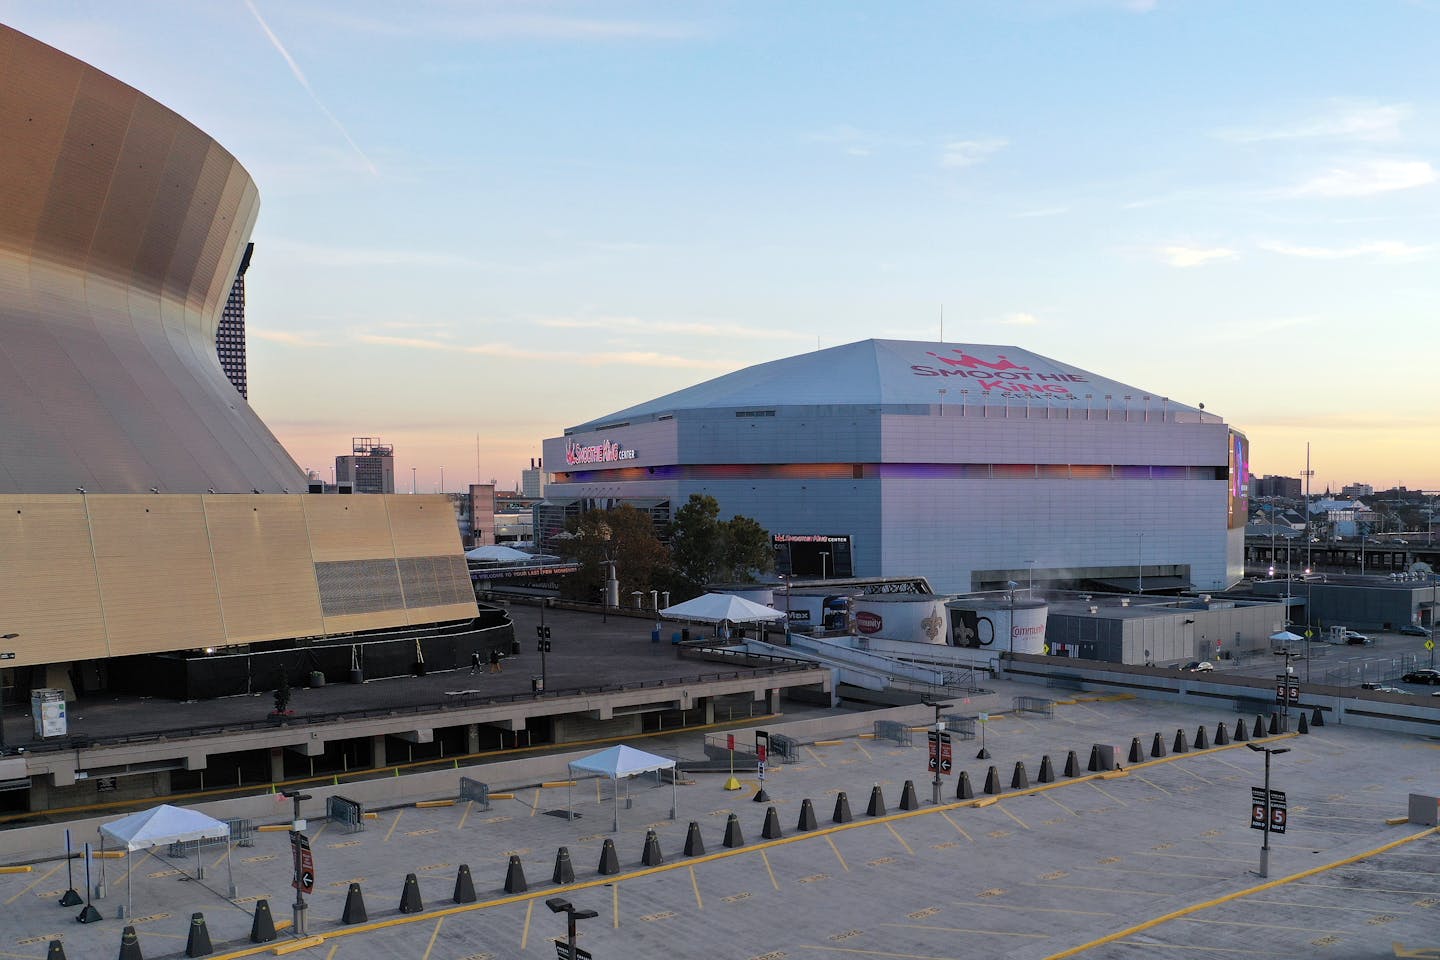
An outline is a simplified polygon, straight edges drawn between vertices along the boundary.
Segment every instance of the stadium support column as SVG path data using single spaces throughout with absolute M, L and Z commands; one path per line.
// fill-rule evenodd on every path
M 371 736 L 371 763 L 372 767 L 381 767 L 385 766 L 387 761 L 386 752 L 386 735 L 382 734 Z

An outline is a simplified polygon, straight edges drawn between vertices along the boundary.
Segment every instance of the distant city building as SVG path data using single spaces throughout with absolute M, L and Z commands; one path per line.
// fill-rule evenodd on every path
M 521 492 L 526 498 L 542 498 L 545 479 L 543 468 L 543 461 L 532 458 L 530 468 L 522 471 Z
M 1299 499 L 1301 495 L 1301 479 L 1281 476 L 1267 475 L 1252 481 L 1252 496 L 1258 499 L 1263 498 L 1276 498 Z
M 352 455 L 338 456 L 335 463 L 336 484 L 350 483 L 355 494 L 386 494 L 395 493 L 393 445 L 382 443 L 379 438 L 358 437 L 352 439 Z
M 253 254 L 254 244 L 248 242 L 231 288 L 216 333 L 216 349 L 222 368 L 230 382 L 242 396 L 248 400 L 247 364 L 245 318 L 245 276 Z
M 1356 482 L 1343 486 L 1340 492 L 1343 497 L 1354 499 L 1373 496 L 1374 492 L 1373 485 Z

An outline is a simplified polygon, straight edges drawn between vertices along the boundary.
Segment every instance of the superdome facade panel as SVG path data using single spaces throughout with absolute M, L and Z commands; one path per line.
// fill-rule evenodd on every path
M 550 501 L 667 503 L 673 513 L 693 492 L 716 496 L 724 515 L 751 515 L 775 535 L 844 534 L 851 539 L 854 576 L 926 576 L 942 592 L 962 592 L 1035 576 L 1072 582 L 1135 579 L 1148 571 L 1152 582 L 1221 590 L 1242 576 L 1246 448 L 1244 437 L 1214 415 L 1016 347 L 871 340 L 757 365 L 575 427 L 545 443 L 545 458 L 556 473 L 545 494 Z M 653 443 L 661 427 L 668 442 Z

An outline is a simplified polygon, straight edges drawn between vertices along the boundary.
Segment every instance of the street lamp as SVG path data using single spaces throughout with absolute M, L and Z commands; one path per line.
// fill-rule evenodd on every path
M 569 901 L 562 898 L 548 898 L 545 904 L 555 913 L 565 913 L 567 917 L 567 950 L 561 960 L 578 960 L 576 940 L 577 936 L 576 924 L 577 920 L 595 918 L 600 914 L 594 910 L 577 910 Z
M 6 751 L 6 743 L 4 735 L 3 715 L 3 692 L 0 692 L 0 755 L 4 755 Z M 17 633 L 7 633 L 0 635 L 0 639 L 8 640 L 17 638 L 21 635 Z M 3 687 L 0 687 L 0 691 L 3 691 Z
M 1269 874 L 1269 854 L 1270 850 L 1269 841 L 1271 821 L 1270 786 L 1270 762 L 1272 754 L 1277 755 L 1289 752 L 1290 748 L 1286 747 L 1278 747 L 1274 748 L 1254 743 L 1247 743 L 1247 747 L 1253 751 L 1265 753 L 1264 806 L 1265 812 L 1264 837 L 1261 853 L 1259 873 L 1260 877 L 1267 878 Z
M 303 831 L 306 825 L 300 814 L 301 801 L 312 799 L 312 795 L 294 791 L 281 791 L 280 795 L 293 801 L 293 814 L 291 828 L 291 836 L 293 851 L 294 875 L 293 884 L 296 890 L 296 900 L 293 906 L 293 925 L 295 935 L 304 937 L 305 933 L 305 913 L 307 905 L 304 899 L 305 880 L 302 861 L 302 849 Z
M 1137 535 L 1137 593 L 1143 596 L 1144 591 L 1143 586 L 1143 541 L 1144 533 L 1142 532 Z
M 821 579 L 823 580 L 827 579 L 827 561 L 830 554 L 827 551 L 818 552 L 822 562 L 822 575 Z
M 1293 669 L 1290 665 L 1290 660 L 1293 655 L 1287 646 L 1275 654 L 1284 658 L 1284 673 L 1280 685 L 1285 689 L 1285 695 L 1282 704 L 1282 732 L 1288 732 L 1289 702 L 1289 679 L 1293 673 Z

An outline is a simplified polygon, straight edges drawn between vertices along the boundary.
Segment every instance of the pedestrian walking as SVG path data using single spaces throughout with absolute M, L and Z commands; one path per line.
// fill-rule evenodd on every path
M 482 667 L 482 660 L 479 651 L 472 651 L 471 658 L 471 665 L 469 674 L 473 676 Z
M 489 656 L 490 673 L 498 673 L 502 671 L 501 662 L 501 656 L 498 649 L 492 649 Z

